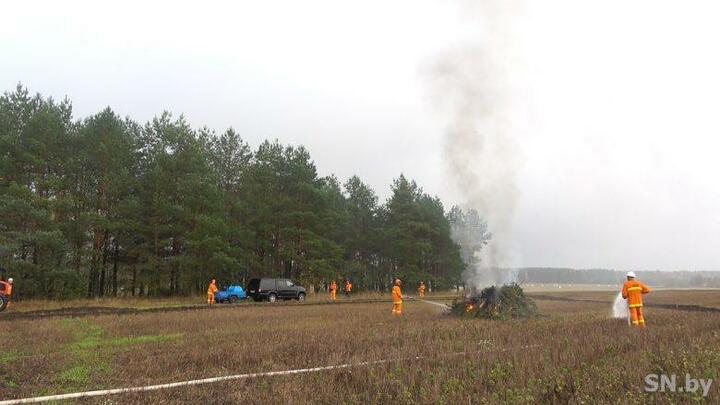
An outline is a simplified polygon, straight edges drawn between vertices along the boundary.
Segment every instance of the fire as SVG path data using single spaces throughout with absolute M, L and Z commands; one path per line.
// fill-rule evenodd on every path
M 538 316 L 538 311 L 536 305 L 530 298 L 525 296 L 523 290 L 519 285 L 512 283 L 503 286 L 499 288 L 495 286 L 488 287 L 481 290 L 473 290 L 460 299 L 455 300 L 452 308 L 452 312 L 457 315 L 466 315 L 471 318 L 501 319 L 520 318 L 528 318 Z

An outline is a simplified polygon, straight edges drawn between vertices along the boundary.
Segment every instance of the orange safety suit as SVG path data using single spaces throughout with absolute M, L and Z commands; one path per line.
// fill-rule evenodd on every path
M 402 315 L 402 307 L 403 301 L 402 294 L 400 286 L 396 284 L 392 289 L 392 294 L 393 304 L 392 315 Z
M 330 293 L 330 297 L 332 301 L 336 300 L 336 296 L 337 290 L 338 287 L 336 282 L 334 281 L 333 280 L 329 287 Z
M 2 286 L 3 287 L 1 291 L 6 295 L 8 296 L 8 297 L 12 295 L 12 284 L 9 283 L 4 281 L 0 281 L 0 286 Z
M 12 293 L 12 284 L 7 282 L 1 281 L 0 282 L 0 286 L 4 287 L 2 290 L 6 296 L 7 300 L 6 308 L 7 307 L 9 307 Z
M 622 297 L 627 299 L 631 320 L 633 325 L 643 327 L 645 326 L 645 320 L 643 314 L 643 300 L 642 295 L 651 292 L 650 288 L 641 282 L 634 279 L 630 279 L 624 283 L 622 290 Z
M 348 281 L 346 281 L 344 289 L 346 297 L 347 296 L 349 296 L 349 295 L 352 290 L 352 284 Z
M 423 298 L 424 296 L 425 298 L 425 291 L 426 287 L 424 283 L 420 283 L 418 290 L 419 294 L 419 297 Z
M 215 294 L 218 290 L 218 289 L 214 280 L 209 284 L 209 286 L 207 292 L 207 304 L 210 305 L 215 304 Z

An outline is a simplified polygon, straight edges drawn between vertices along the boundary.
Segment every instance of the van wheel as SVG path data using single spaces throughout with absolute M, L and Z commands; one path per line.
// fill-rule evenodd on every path
M 299 293 L 297 299 L 300 302 L 304 302 L 306 297 L 304 293 Z
M 276 294 L 270 294 L 268 297 L 268 301 L 272 303 L 276 302 L 277 298 Z
M 236 304 L 238 301 L 238 297 L 236 296 L 231 296 L 229 300 L 230 303 L 232 304 Z

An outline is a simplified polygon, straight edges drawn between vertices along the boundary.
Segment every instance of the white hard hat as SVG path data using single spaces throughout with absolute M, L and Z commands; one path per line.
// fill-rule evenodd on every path
M 13 279 L 12 278 L 8 278 L 8 282 L 11 283 L 13 282 Z
M 634 271 L 630 271 L 626 273 L 626 277 L 628 277 L 635 278 L 636 276 L 636 275 Z

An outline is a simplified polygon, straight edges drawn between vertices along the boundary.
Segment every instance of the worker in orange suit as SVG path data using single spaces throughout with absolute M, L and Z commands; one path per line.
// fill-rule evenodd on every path
M 645 325 L 645 320 L 643 314 L 643 294 L 647 294 L 651 291 L 649 287 L 637 280 L 634 272 L 630 271 L 626 275 L 627 280 L 624 284 L 622 290 L 622 297 L 628 301 L 628 306 L 632 323 L 633 326 L 644 327 Z
M 212 279 L 209 286 L 207 290 L 207 305 L 211 305 L 215 304 L 215 294 L 218 290 L 215 279 Z
M 334 301 L 336 300 L 336 295 L 338 286 L 335 280 L 333 280 L 330 285 L 329 287 L 330 295 L 330 299 Z
M 402 313 L 403 298 L 401 290 L 401 280 L 398 278 L 396 278 L 392 290 L 393 307 L 392 312 L 393 315 L 401 315 Z
M 424 281 L 421 281 L 419 286 L 418 289 L 419 297 L 421 298 L 425 297 L 425 293 L 426 287 Z
M 352 290 L 352 284 L 347 278 L 345 281 L 345 285 L 344 290 L 346 297 L 350 297 L 349 296 Z
M 1 291 L 6 295 L 7 301 L 6 308 L 9 308 L 12 294 L 13 284 L 13 280 L 12 278 L 8 278 L 7 282 L 3 281 L 0 280 L 0 287 L 2 287 Z

